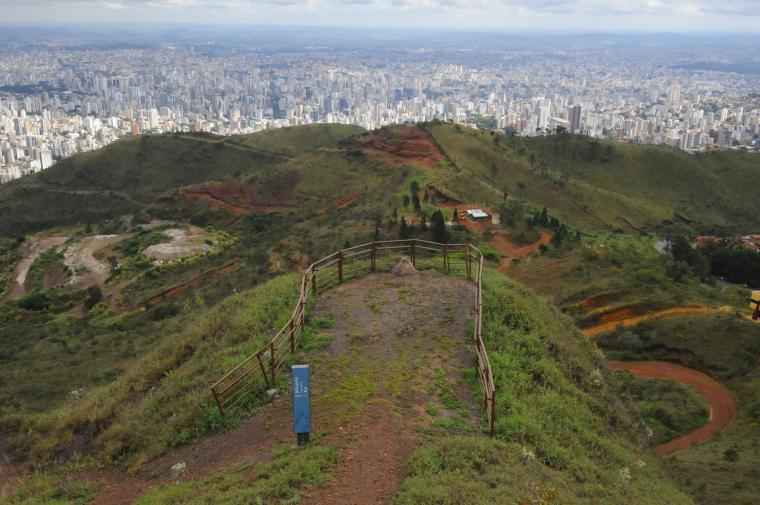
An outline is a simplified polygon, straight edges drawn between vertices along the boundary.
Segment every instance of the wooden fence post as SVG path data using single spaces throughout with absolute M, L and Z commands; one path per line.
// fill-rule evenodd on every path
M 273 342 L 270 342 L 270 364 L 272 384 L 273 388 L 275 384 L 275 347 Z
M 410 246 L 410 254 L 412 263 L 416 268 L 416 252 L 415 247 L 416 239 L 411 239 Z
M 290 336 L 291 352 L 295 352 L 296 343 L 295 338 L 296 337 L 294 324 L 294 320 L 292 317 L 289 324 L 290 328 Z
M 470 248 L 469 244 L 465 244 L 464 249 L 466 268 L 466 273 L 468 280 L 472 280 L 471 267 Z
M 443 250 L 443 264 L 444 272 L 448 274 L 449 272 L 449 265 L 448 250 L 448 246 L 449 245 L 445 244 Z
M 313 268 L 312 277 L 312 291 L 315 297 L 316 297 L 318 293 L 317 286 L 317 271 L 318 271 L 316 267 Z
M 371 272 L 376 272 L 376 242 L 372 241 L 371 254 L 371 262 L 370 269 L 371 267 Z
M 223 417 L 225 416 L 224 411 L 221 404 L 219 400 L 216 392 L 214 388 L 212 388 L 212 392 L 217 405 L 219 409 L 221 414 Z
M 305 326 L 305 307 L 307 296 L 307 292 L 308 288 L 306 274 L 304 274 L 303 279 L 303 284 L 302 295 L 300 300 L 301 310 L 300 324 L 302 330 Z
M 263 376 L 268 388 L 271 388 L 268 376 L 267 374 L 261 358 L 261 352 L 258 352 L 256 355 Z
M 339 283 L 343 284 L 343 252 L 341 249 L 338 254 L 338 277 Z

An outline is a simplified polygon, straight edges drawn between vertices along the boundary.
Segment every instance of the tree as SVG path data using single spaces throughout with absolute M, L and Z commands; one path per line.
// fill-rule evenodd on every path
M 87 297 L 84 302 L 84 306 L 87 312 L 91 309 L 104 298 L 101 290 L 97 285 L 87 288 Z
M 425 213 L 423 212 L 421 216 L 420 229 L 424 231 L 428 229 L 427 222 L 427 217 Z
M 546 207 L 543 207 L 543 209 L 540 215 L 538 223 L 543 226 L 547 226 L 549 222 L 548 216 L 548 212 Z
M 401 239 L 405 239 L 410 237 L 411 232 L 404 217 L 402 216 L 401 218 L 399 230 L 399 235 Z
M 678 235 L 673 238 L 671 245 L 671 252 L 674 262 L 681 262 L 689 264 L 691 263 L 692 249 L 690 244 L 686 237 L 682 235 Z
M 398 221 L 398 212 L 396 207 L 394 207 L 392 213 L 392 220 L 395 225 Z
M 420 199 L 418 194 L 414 194 L 412 197 L 412 200 L 415 212 L 419 214 L 420 213 L 422 208 L 421 205 Z
M 536 161 L 536 157 L 535 153 L 531 152 L 529 156 L 529 161 L 531 168 L 532 169 L 533 169 Z
M 408 207 L 410 203 L 410 196 L 408 195 L 404 195 L 403 200 L 403 204 L 404 208 L 408 208 Z
M 418 182 L 415 180 L 413 180 L 410 185 L 410 193 L 413 195 L 418 194 L 420 190 L 420 186 Z
M 457 209 L 455 208 L 453 209 L 452 218 L 452 223 L 457 224 L 459 224 L 459 214 Z
M 440 210 L 436 210 L 431 217 L 431 227 L 434 241 L 442 243 L 445 243 L 449 241 L 448 232 L 446 228 L 444 216 Z

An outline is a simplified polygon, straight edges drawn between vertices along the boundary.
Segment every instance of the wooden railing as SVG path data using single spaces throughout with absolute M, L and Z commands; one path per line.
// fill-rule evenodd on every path
M 494 433 L 494 404 L 495 388 L 491 367 L 482 337 L 482 290 L 483 256 L 477 248 L 469 244 L 443 244 L 415 239 L 390 241 L 376 241 L 338 251 L 311 264 L 301 278 L 299 299 L 291 318 L 267 344 L 249 356 L 210 387 L 221 413 L 239 406 L 251 395 L 262 390 L 264 386 L 274 388 L 277 370 L 285 365 L 290 355 L 295 352 L 299 336 L 304 330 L 306 305 L 321 292 L 347 281 L 370 273 L 388 271 L 404 256 L 408 256 L 417 269 L 434 269 L 447 274 L 463 276 L 476 283 L 475 312 L 473 336 L 476 352 L 479 377 L 482 385 L 490 435 Z

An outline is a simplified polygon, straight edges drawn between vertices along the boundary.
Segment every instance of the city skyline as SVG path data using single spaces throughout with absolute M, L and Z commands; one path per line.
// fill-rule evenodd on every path
M 730 0 L 718 3 L 701 0 L 680 0 L 669 2 L 654 0 L 639 2 L 628 0 L 553 0 L 504 2 L 500 0 L 312 0 L 304 2 L 288 0 L 115 0 L 104 2 L 89 0 L 68 1 L 50 0 L 5 0 L 0 2 L 3 24 L 52 24 L 61 26 L 87 23 L 165 25 L 196 24 L 227 24 L 261 26 L 277 26 L 423 28 L 466 30 L 592 32 L 666 32 L 679 33 L 708 32 L 757 33 L 760 29 L 760 9 L 756 1 Z

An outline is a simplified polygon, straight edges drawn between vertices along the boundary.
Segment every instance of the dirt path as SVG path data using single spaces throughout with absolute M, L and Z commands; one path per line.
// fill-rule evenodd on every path
M 736 400 L 732 393 L 724 386 L 704 373 L 672 363 L 657 361 L 613 361 L 612 365 L 614 369 L 628 372 L 640 378 L 667 378 L 679 383 L 695 387 L 704 397 L 710 406 L 710 415 L 708 423 L 694 431 L 653 448 L 654 452 L 661 456 L 690 447 L 692 443 L 709 439 L 716 433 L 725 429 L 736 418 Z
M 97 235 L 84 238 L 68 247 L 64 252 L 64 264 L 73 272 L 68 284 L 84 287 L 96 285 L 103 286 L 110 275 L 111 269 L 109 265 L 95 258 L 94 254 L 99 250 L 119 242 L 129 237 L 129 235 Z
M 506 256 L 500 263 L 497 269 L 500 273 L 506 271 L 510 266 L 513 259 L 518 258 L 523 259 L 528 257 L 539 249 L 543 245 L 547 245 L 551 242 L 552 236 L 549 232 L 542 231 L 539 239 L 535 242 L 525 246 L 521 246 L 511 241 L 506 237 L 506 233 L 502 232 L 496 233 L 493 237 L 490 242 L 496 249 Z
M 697 389 L 704 397 L 710 408 L 710 416 L 707 424 L 687 434 L 653 448 L 654 453 L 661 456 L 690 447 L 693 443 L 706 440 L 723 430 L 736 418 L 736 401 L 734 396 L 726 387 L 702 372 L 672 363 L 660 361 L 611 361 L 611 366 L 616 370 L 626 371 L 639 378 L 666 378 Z M 637 315 L 631 315 L 630 307 L 617 310 L 604 314 L 598 318 L 600 324 L 583 330 L 585 334 L 594 340 L 597 335 L 613 330 L 619 326 L 630 327 L 642 321 L 670 315 L 695 313 L 700 314 L 719 312 L 726 310 L 703 307 L 674 307 Z
M 69 238 L 62 236 L 53 236 L 55 237 L 35 238 L 29 238 L 26 243 L 22 246 L 25 250 L 24 256 L 16 266 L 14 271 L 12 285 L 9 292 L 6 296 L 6 300 L 14 300 L 25 296 L 27 292 L 25 285 L 28 273 L 31 267 L 40 255 L 52 247 L 62 245 Z
M 643 321 L 659 318 L 664 316 L 682 314 L 705 314 L 725 312 L 731 311 L 724 308 L 712 308 L 700 306 L 688 306 L 686 307 L 673 307 L 645 313 L 637 315 L 632 315 L 633 308 L 627 307 L 600 315 L 597 320 L 598 323 L 592 327 L 583 329 L 584 333 L 590 336 L 594 336 L 611 331 L 620 326 L 627 327 L 633 326 Z
M 460 368 L 473 366 L 467 331 L 474 291 L 472 283 L 430 271 L 414 276 L 395 278 L 387 274 L 374 274 L 320 294 L 310 316 L 335 317 L 335 326 L 319 330 L 326 339 L 321 347 L 303 357 L 303 361 L 312 365 L 313 432 L 320 437 L 319 442 L 337 447 L 340 453 L 340 463 L 329 485 L 311 492 L 302 503 L 313 505 L 383 504 L 400 485 L 407 459 L 420 440 L 420 428 L 431 429 L 433 420 L 426 412 L 426 406 L 436 406 L 443 416 L 476 426 L 481 414 Z M 191 445 L 181 447 L 150 463 L 136 476 L 130 477 L 115 469 L 80 474 L 100 486 L 94 505 L 117 505 L 131 503 L 153 486 L 178 480 L 197 479 L 240 463 L 267 461 L 276 445 L 293 443 L 291 399 L 287 391 L 281 391 L 277 398 L 231 432 L 206 438 Z M 459 400 L 463 407 L 452 411 L 441 404 L 442 387 Z M 179 477 L 172 475 L 171 468 L 178 463 L 186 463 L 186 473 Z

